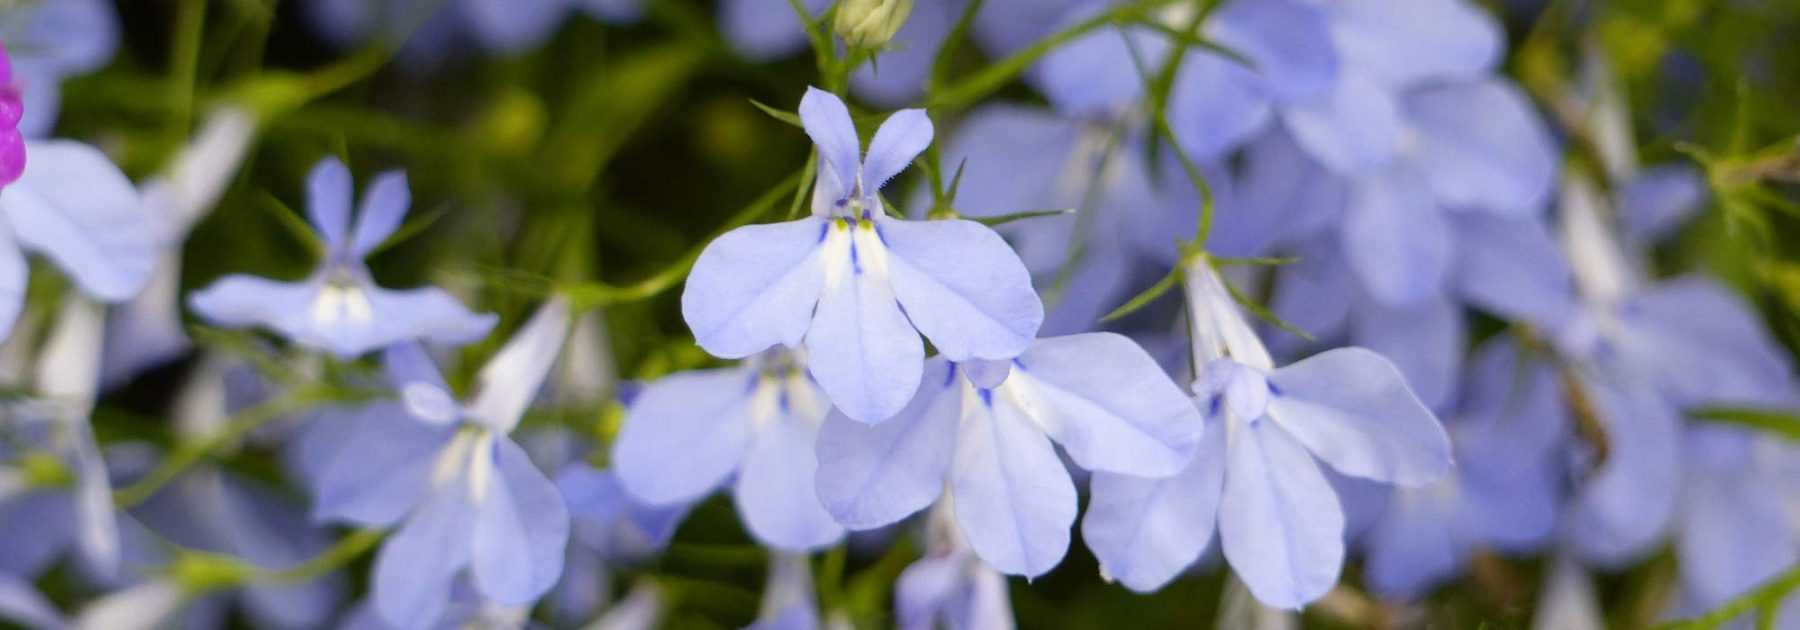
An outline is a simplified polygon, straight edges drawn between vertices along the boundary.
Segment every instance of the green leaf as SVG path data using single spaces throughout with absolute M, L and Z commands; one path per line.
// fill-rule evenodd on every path
M 1018 212 L 995 216 L 985 217 L 967 217 L 988 227 L 993 227 L 1021 220 L 1043 217 L 1070 215 L 1076 211 L 1072 208 Z
M 1085 20 L 1043 38 L 1021 50 L 977 72 L 973 75 L 930 96 L 927 106 L 960 109 L 978 101 L 997 91 L 1020 75 L 1027 68 L 1054 50 L 1101 27 L 1121 22 L 1171 2 L 1171 0 L 1138 0 L 1127 4 L 1116 5 Z
M 1231 283 L 1221 278 L 1221 282 L 1235 301 L 1248 312 L 1267 323 L 1310 342 L 1316 340 L 1312 335 L 1278 317 L 1265 306 L 1249 298 Z
M 1152 286 L 1132 298 L 1124 304 L 1103 316 L 1099 321 L 1103 323 L 1113 321 L 1140 310 L 1178 285 L 1182 277 L 1181 269 L 1177 267 L 1169 271 L 1165 276 Z
M 772 118 L 798 128 L 803 128 L 803 123 L 797 114 L 774 108 L 755 99 L 751 98 L 749 102 L 758 109 Z
M 450 208 L 447 204 L 436 207 L 425 213 L 405 222 L 388 237 L 370 251 L 367 256 L 373 256 L 399 244 L 415 236 L 424 231 L 448 214 Z
M 1779 410 L 1746 408 L 1705 408 L 1691 412 L 1692 417 L 1703 420 L 1737 425 L 1774 434 L 1786 439 L 1800 441 L 1800 412 Z
M 927 82 L 927 93 L 935 93 L 948 78 L 952 60 L 961 47 L 961 43 L 972 26 L 973 20 L 984 4 L 984 0 L 972 0 L 965 4 L 961 14 L 936 55 Z
M 263 206 L 298 240 L 317 256 L 323 257 L 327 246 L 310 223 L 274 196 L 266 191 L 259 191 L 259 199 L 264 202 Z

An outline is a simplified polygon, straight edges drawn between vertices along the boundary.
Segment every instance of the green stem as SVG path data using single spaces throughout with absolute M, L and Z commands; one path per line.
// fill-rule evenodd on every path
M 183 0 L 177 7 L 175 32 L 170 54 L 170 72 L 167 87 L 173 111 L 170 120 L 170 134 L 177 138 L 185 137 L 192 118 L 197 74 L 207 3 L 203 0 Z
M 1044 38 L 930 97 L 927 107 L 936 108 L 961 109 L 988 96 L 1022 73 L 1028 67 L 1052 51 L 1101 27 L 1121 21 L 1129 21 L 1146 11 L 1171 2 L 1173 0 L 1137 0 L 1124 4 L 1118 5 Z
M 270 399 L 240 412 L 230 419 L 221 430 L 205 438 L 183 444 L 142 479 L 114 492 L 114 504 L 121 508 L 129 508 L 146 500 L 193 465 L 217 449 L 240 440 L 252 431 L 272 421 L 331 398 L 328 389 L 312 387 L 293 390 L 286 395 Z
M 1656 630 L 1709 630 L 1718 628 L 1733 620 L 1754 610 L 1779 607 L 1786 596 L 1800 588 L 1800 564 L 1796 564 L 1758 587 L 1735 598 L 1701 616 L 1667 623 L 1656 626 Z
M 385 537 L 386 531 L 372 528 L 355 531 L 341 539 L 332 547 L 301 563 L 280 571 L 260 571 L 254 577 L 254 581 L 282 584 L 300 584 L 319 578 L 346 565 L 372 548 Z

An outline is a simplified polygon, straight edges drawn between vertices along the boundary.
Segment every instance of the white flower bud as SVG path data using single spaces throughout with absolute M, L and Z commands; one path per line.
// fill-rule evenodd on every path
M 886 45 L 905 22 L 912 11 L 913 0 L 843 0 L 838 7 L 834 27 L 837 34 L 849 46 L 868 49 L 878 48 Z

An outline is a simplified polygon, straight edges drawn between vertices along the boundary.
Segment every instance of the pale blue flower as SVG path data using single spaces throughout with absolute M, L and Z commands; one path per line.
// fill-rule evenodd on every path
M 363 45 L 375 39 L 406 37 L 399 54 L 402 63 L 412 69 L 433 69 L 462 44 L 471 43 L 489 51 L 505 54 L 524 52 L 541 45 L 573 14 L 582 13 L 608 23 L 630 23 L 640 18 L 643 0 L 453 0 L 442 2 L 431 0 L 312 0 L 303 4 L 307 18 L 324 39 L 341 48 Z
M 941 503 L 931 513 L 925 528 L 927 554 L 904 569 L 894 584 L 894 604 L 897 626 L 903 630 L 929 630 L 942 627 L 957 630 L 1004 630 L 1016 627 L 1005 576 L 982 563 L 956 530 L 956 525 L 949 516 L 949 503 Z
M 0 41 L 5 42 L 13 67 L 14 79 L 24 103 L 24 111 L 18 129 L 28 138 L 41 138 L 49 136 L 55 124 L 60 106 L 60 85 L 66 78 L 95 71 L 111 60 L 119 42 L 119 20 L 112 3 L 105 0 L 54 0 L 50 1 L 12 3 L 0 8 Z
M 1471 361 L 1459 403 L 1446 421 L 1458 467 L 1433 484 L 1412 488 L 1397 488 L 1370 532 L 1363 539 L 1367 552 L 1364 570 L 1369 589 L 1385 597 L 1411 599 L 1462 571 L 1477 547 L 1512 553 L 1533 552 L 1545 544 L 1554 531 L 1563 480 L 1562 445 L 1569 427 L 1568 411 L 1555 369 L 1542 359 L 1530 357 L 1509 340 L 1499 339 L 1484 344 Z
M 350 219 L 352 187 L 349 170 L 338 160 L 327 157 L 314 166 L 308 178 L 308 216 L 324 240 L 327 252 L 319 267 L 303 282 L 284 282 L 243 275 L 230 275 L 189 296 L 189 306 L 213 324 L 231 327 L 266 326 L 300 345 L 332 353 L 341 358 L 352 358 L 378 348 L 415 339 L 445 344 L 462 344 L 484 337 L 497 320 L 492 314 L 473 314 L 446 291 L 433 287 L 391 291 L 375 285 L 362 259 L 399 228 L 411 200 L 404 173 L 392 171 L 379 175 L 365 191 L 353 230 Z
M 1793 488 L 1785 474 L 1800 453 L 1789 444 L 1737 427 L 1697 423 L 1686 429 L 1684 437 L 1684 474 L 1675 524 L 1674 546 L 1681 583 L 1680 612 L 1696 615 L 1716 608 L 1777 576 L 1800 560 L 1800 525 L 1792 520 Z
M 1451 466 L 1450 442 L 1433 414 L 1411 393 L 1397 369 L 1377 354 L 1360 348 L 1334 349 L 1277 370 L 1213 270 L 1204 259 L 1188 266 L 1187 274 L 1196 361 L 1208 361 L 1196 386 L 1197 404 L 1213 422 L 1190 463 L 1174 477 L 1155 479 L 1101 472 L 1092 479 L 1093 496 L 1082 532 L 1106 574 L 1139 591 L 1156 590 L 1199 557 L 1217 527 L 1224 556 L 1257 599 L 1271 607 L 1295 609 L 1324 595 L 1336 581 L 1344 559 L 1344 510 L 1318 462 L 1322 461 L 1346 475 L 1407 486 L 1425 485 L 1440 478 Z
M 767 546 L 787 551 L 805 551 L 836 543 L 844 533 L 811 493 L 817 468 L 812 447 L 830 406 L 819 387 L 807 373 L 808 365 L 794 353 L 779 350 L 762 353 L 740 367 L 677 373 L 650 384 L 635 398 L 611 453 L 619 483 L 637 499 L 655 506 L 676 507 L 696 502 L 735 475 L 732 491 L 738 510 L 752 536 Z
M 567 504 L 572 520 L 571 544 L 565 562 L 564 575 L 550 598 L 553 614 L 558 621 L 571 626 L 593 619 L 607 602 L 614 567 L 641 562 L 666 546 L 691 507 L 690 503 L 664 507 L 643 504 L 632 498 L 612 471 L 595 469 L 581 462 L 571 462 L 557 475 L 556 482 Z
M 1152 477 L 1169 475 L 1186 467 L 1202 437 L 1199 412 L 1144 350 L 1125 338 L 1108 332 L 1040 339 L 1012 362 L 952 362 L 939 356 L 927 362 L 925 378 L 909 406 L 893 419 L 869 427 L 836 413 L 827 419 L 818 439 L 818 498 L 837 520 L 856 530 L 891 524 L 940 500 L 953 502 L 958 528 L 976 554 L 1001 573 L 1035 576 L 1051 570 L 1065 554 L 1076 513 L 1076 490 L 1052 442 L 1082 469 Z
M 20 179 L 0 190 L 0 336 L 8 334 L 23 307 L 28 271 L 23 249 L 41 253 L 69 276 L 84 294 L 106 302 L 124 301 L 140 291 L 149 279 L 156 253 L 151 225 L 141 211 L 136 190 L 120 170 L 99 150 L 76 141 L 28 141 L 25 148 L 29 156 Z
M 23 627 L 41 628 L 55 630 L 65 627 L 66 623 L 61 614 L 50 601 L 35 589 L 29 581 L 0 572 L 0 621 L 15 623 Z
M 811 217 L 785 223 L 745 226 L 710 242 L 695 263 L 682 298 L 683 314 L 701 348 L 723 358 L 745 358 L 777 344 L 805 348 L 808 367 L 833 404 L 851 418 L 875 423 L 899 411 L 918 387 L 924 349 L 917 336 L 921 332 L 949 360 L 1009 359 L 1026 348 L 1044 316 L 1024 266 L 998 235 L 979 223 L 964 220 L 908 221 L 888 218 L 878 195 L 880 187 L 930 144 L 933 127 L 923 110 L 904 110 L 891 116 L 876 133 L 865 156 L 859 154 L 860 141 L 844 103 L 827 92 L 809 89 L 799 108 L 804 125 L 820 151 Z
M 548 374 L 566 338 L 569 322 L 568 306 L 559 299 L 547 303 L 477 374 L 477 392 L 467 405 L 456 402 L 424 351 L 412 343 L 391 347 L 383 354 L 391 377 L 405 404 L 377 403 L 321 426 L 329 433 L 309 440 L 302 457 L 314 457 L 315 517 L 373 526 L 398 526 L 377 554 L 373 577 L 375 606 L 387 621 L 399 627 L 428 627 L 444 616 L 457 576 L 466 570 L 482 600 L 513 607 L 530 604 L 550 588 L 561 574 L 570 520 L 560 492 L 507 435 L 517 425 Z

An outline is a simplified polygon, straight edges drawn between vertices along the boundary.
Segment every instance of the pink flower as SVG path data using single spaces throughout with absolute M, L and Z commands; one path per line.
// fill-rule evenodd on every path
M 13 80 L 9 55 L 5 51 L 4 44 L 0 42 L 0 188 L 10 184 L 19 178 L 24 168 L 26 158 L 23 139 L 17 127 L 23 113 L 23 105 Z

